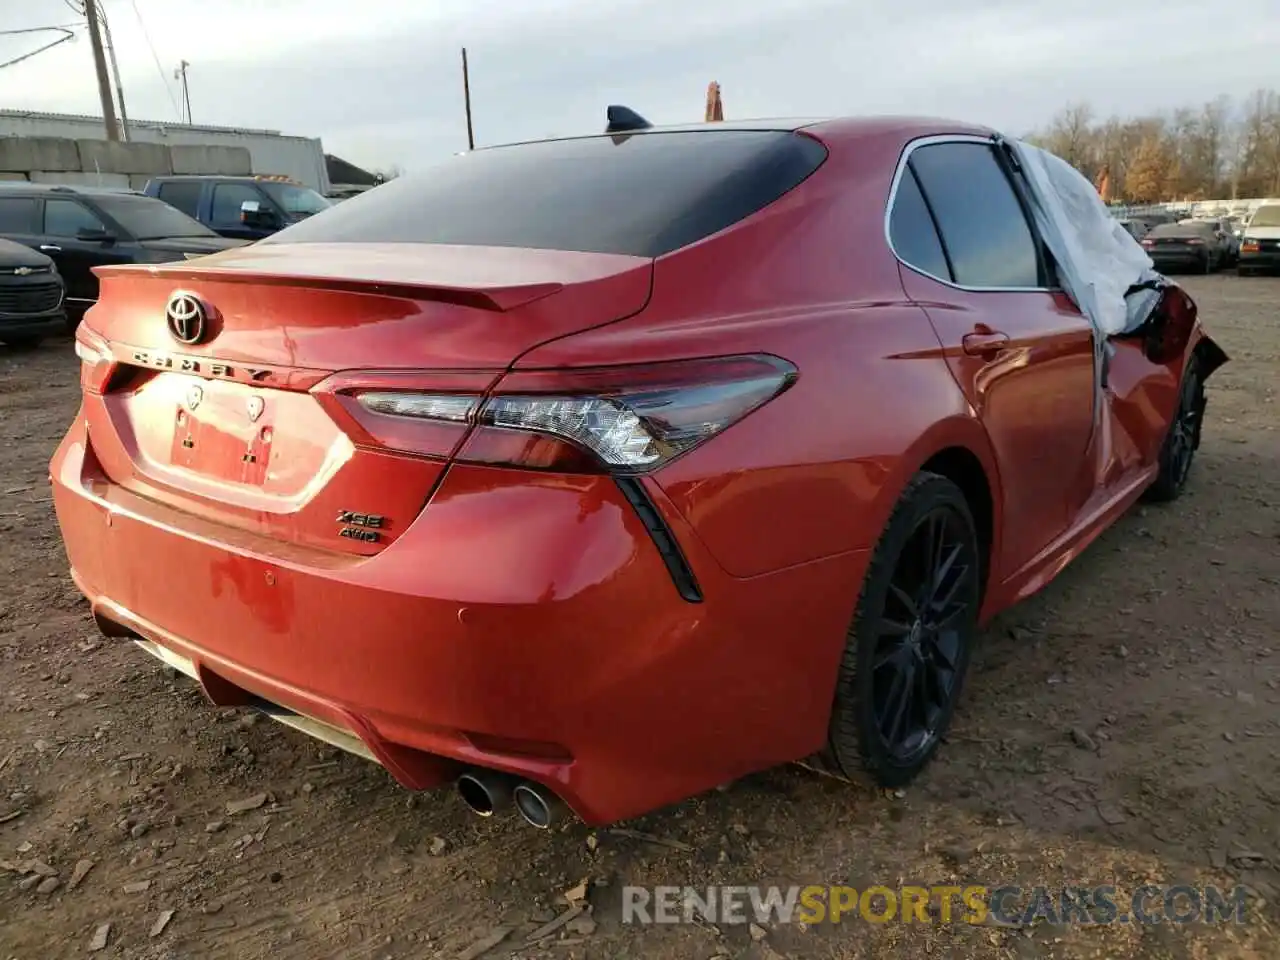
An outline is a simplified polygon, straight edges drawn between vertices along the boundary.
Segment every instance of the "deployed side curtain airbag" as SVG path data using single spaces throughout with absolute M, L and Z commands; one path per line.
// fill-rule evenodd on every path
M 1007 141 L 1024 171 L 1032 193 L 1033 213 L 1037 226 L 1056 262 L 1061 285 L 1100 335 L 1100 339 L 1136 330 L 1146 320 L 1158 299 L 1151 288 L 1164 283 L 1144 249 L 1110 213 L 1091 182 L 1058 156 L 1021 141 Z M 1130 289 L 1145 284 L 1149 289 L 1127 296 Z

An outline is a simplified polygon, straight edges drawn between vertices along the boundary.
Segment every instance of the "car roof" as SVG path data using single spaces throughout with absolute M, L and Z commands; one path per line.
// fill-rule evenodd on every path
M 771 118 L 662 125 L 613 133 L 597 133 L 497 144 L 477 149 L 488 150 L 558 140 L 572 140 L 605 137 L 622 137 L 645 136 L 682 132 L 724 132 L 728 131 L 793 132 L 803 130 L 825 142 L 901 133 L 907 139 L 936 135 L 970 135 L 987 137 L 995 134 L 994 130 L 980 125 L 943 118 L 924 116 L 884 115 L 863 117 Z
M 279 178 L 259 175 L 230 175 L 208 174 L 173 174 L 169 175 L 159 175 L 148 178 L 151 180 L 158 181 L 190 180 L 195 181 L 214 180 L 256 182 L 293 182 L 287 178 L 283 180 Z
M 129 195 L 145 197 L 142 192 L 128 188 L 119 188 L 107 186 L 100 187 L 68 184 L 46 183 L 35 183 L 27 181 L 0 181 L 0 194 L 27 194 L 31 195 L 64 194 L 79 195 L 91 197 L 98 196 L 112 196 Z

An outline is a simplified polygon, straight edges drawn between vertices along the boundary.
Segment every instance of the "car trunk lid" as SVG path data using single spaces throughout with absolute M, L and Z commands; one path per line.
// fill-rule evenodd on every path
M 263 244 L 173 264 L 99 268 L 103 294 L 85 319 L 86 419 L 93 450 L 109 480 L 180 509 L 287 543 L 366 555 L 378 552 L 398 537 L 423 507 L 448 460 L 373 449 L 327 412 L 323 381 L 339 371 L 398 377 L 433 370 L 460 391 L 482 393 L 525 351 L 547 340 L 642 310 L 650 295 L 651 259 L 555 251 L 421 245 Z M 179 342 L 165 312 L 176 294 L 200 304 L 207 329 L 191 343 Z
M 1208 243 L 1202 238 L 1189 236 L 1167 236 L 1155 237 L 1147 236 L 1141 244 L 1149 249 L 1165 253 L 1196 253 L 1205 249 Z

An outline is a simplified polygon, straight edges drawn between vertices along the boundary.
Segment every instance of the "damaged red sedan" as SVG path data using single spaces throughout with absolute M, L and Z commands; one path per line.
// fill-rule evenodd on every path
M 84 404 L 50 465 L 56 508 L 74 577 L 106 635 L 127 639 L 197 680 L 213 704 L 248 706 L 378 763 L 412 790 L 452 783 L 481 814 L 510 805 L 541 827 L 566 807 L 591 824 L 632 817 L 768 766 L 799 760 L 892 786 L 911 781 L 938 748 L 959 698 L 980 623 L 1043 586 L 1142 495 L 1172 501 L 1186 485 L 1205 410 L 1205 381 L 1227 358 L 1202 329 L 1190 297 L 1151 271 L 1139 246 L 1104 252 L 1106 226 L 1071 221 L 1052 184 L 1074 189 L 1051 158 L 980 127 L 944 121 L 882 118 L 656 129 L 632 116 L 604 135 L 481 149 L 371 191 L 249 247 L 175 264 L 99 268 L 102 295 L 77 332 Z

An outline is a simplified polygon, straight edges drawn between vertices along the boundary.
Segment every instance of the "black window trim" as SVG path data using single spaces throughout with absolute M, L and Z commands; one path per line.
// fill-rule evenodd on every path
M 1055 261 L 1036 223 L 1030 180 L 1012 146 L 1006 138 L 998 134 L 994 137 L 996 160 L 1004 171 L 1015 193 L 1031 231 L 1037 249 L 1038 275 L 1047 283 L 1047 289 L 1056 290 L 1062 289 L 1056 281 L 1057 275 Z
M 908 161 L 905 165 L 906 175 L 910 177 L 923 204 L 929 221 L 933 228 L 949 275 L 945 281 L 954 284 L 955 271 L 950 252 L 942 232 L 932 203 L 925 191 L 919 176 L 913 165 Z M 934 276 L 919 268 L 908 264 L 913 269 L 930 276 Z M 890 218 L 891 220 L 894 207 L 890 207 Z M 896 189 L 895 187 L 894 206 L 896 206 Z
M 912 153 L 921 147 L 951 143 L 971 143 L 985 145 L 992 148 L 997 163 L 1008 178 L 1008 172 L 997 150 L 1001 138 L 966 134 L 926 135 L 908 142 L 901 153 L 891 183 L 884 214 L 884 237 L 890 251 L 899 264 L 914 272 L 951 288 L 974 293 L 991 293 L 1034 292 L 1049 293 L 1060 292 L 1060 287 L 1039 285 L 1022 287 L 972 286 L 961 284 L 951 279 L 939 277 L 904 260 L 893 245 L 891 229 L 891 219 L 899 186 Z M 1009 185 L 1022 210 L 1037 251 L 1037 258 L 1043 270 L 1045 265 L 1043 258 L 1044 244 L 1033 218 L 1029 216 L 1017 185 L 1010 181 Z M 934 219 L 934 225 L 948 262 L 950 257 L 945 240 Z M 923 184 L 917 184 L 933 219 L 933 211 Z

